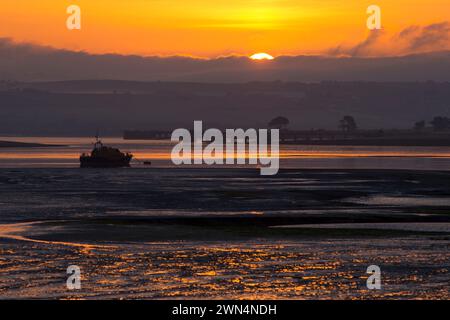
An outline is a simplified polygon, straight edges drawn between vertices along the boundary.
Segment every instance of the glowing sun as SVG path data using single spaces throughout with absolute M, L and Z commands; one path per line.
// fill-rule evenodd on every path
M 255 60 L 273 60 L 274 58 L 274 57 L 266 53 L 256 53 L 252 55 L 251 54 L 250 59 Z

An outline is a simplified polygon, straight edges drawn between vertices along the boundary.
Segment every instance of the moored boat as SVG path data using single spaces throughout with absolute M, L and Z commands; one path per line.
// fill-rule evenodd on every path
M 123 167 L 129 167 L 132 159 L 133 155 L 129 153 L 122 153 L 119 149 L 106 146 L 96 137 L 96 141 L 93 149 L 90 154 L 83 153 L 80 157 L 80 167 L 85 168 L 100 168 Z

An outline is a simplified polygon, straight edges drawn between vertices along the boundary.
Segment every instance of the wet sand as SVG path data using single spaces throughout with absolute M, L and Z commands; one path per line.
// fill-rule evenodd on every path
M 277 177 L 261 177 L 254 169 L 123 169 L 93 170 L 59 169 L 0 169 L 0 298 L 136 298 L 165 299 L 169 298 L 216 299 L 234 298 L 315 299 L 448 299 L 450 290 L 450 205 L 449 172 L 394 170 L 282 170 Z M 372 264 L 380 265 L 383 275 L 383 290 L 371 291 L 366 288 L 366 268 Z M 65 285 L 67 267 L 73 264 L 80 266 L 82 273 L 82 291 L 68 291 Z
M 290 240 L 263 240 L 214 242 L 202 241 L 181 241 L 109 244 L 103 246 L 81 245 L 53 242 L 26 242 L 4 241 L 0 247 L 2 276 L 0 280 L 0 294 L 1 298 L 128 299 L 257 299 L 449 299 L 449 238 L 409 236 L 383 239 L 377 238 L 342 238 Z M 69 291 L 65 285 L 67 277 L 66 270 L 69 265 L 80 266 L 82 277 L 82 288 L 78 291 Z M 382 290 L 367 290 L 367 267 L 373 264 L 379 265 L 382 272 Z

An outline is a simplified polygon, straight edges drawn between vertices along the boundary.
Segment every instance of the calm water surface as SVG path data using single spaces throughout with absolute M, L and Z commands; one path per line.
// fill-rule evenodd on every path
M 319 168 L 374 169 L 402 169 L 425 170 L 450 170 L 450 147 L 384 147 L 362 146 L 318 146 L 286 145 L 280 147 L 281 168 Z M 78 157 L 81 153 L 91 151 L 93 144 L 93 138 L 79 137 L 68 138 L 64 137 L 0 137 L 0 140 L 9 141 L 30 142 L 48 144 L 65 145 L 65 147 L 51 148 L 0 148 L 0 167 L 8 168 L 19 167 L 75 167 L 79 165 Z M 125 140 L 121 138 L 107 137 L 102 139 L 104 143 L 134 154 L 133 166 L 140 167 L 143 161 L 151 161 L 153 166 L 162 167 L 173 166 L 170 160 L 171 150 L 174 144 L 167 140 L 144 141 L 134 140 Z
M 282 148 L 282 171 L 276 177 L 261 177 L 255 169 L 174 168 L 169 159 L 172 144 L 167 141 L 124 141 L 118 138 L 105 138 L 104 142 L 135 154 L 137 161 L 128 169 L 78 170 L 78 155 L 92 148 L 91 138 L 5 138 L 1 140 L 63 144 L 67 147 L 26 149 L 20 148 L 0 149 L 0 298 L 137 298 L 160 299 L 172 298 L 215 299 L 379 299 L 450 299 L 450 216 L 450 148 L 432 148 L 288 146 Z M 66 267 L 74 264 L 80 266 L 82 273 L 82 290 L 69 292 L 66 287 Z M 366 288 L 366 268 L 372 264 L 380 265 L 382 272 L 382 290 L 372 291 Z M 379 230 L 369 230 L 370 221 L 384 221 Z M 142 166 L 141 160 L 152 160 L 152 167 Z M 345 222 L 345 228 L 335 224 Z

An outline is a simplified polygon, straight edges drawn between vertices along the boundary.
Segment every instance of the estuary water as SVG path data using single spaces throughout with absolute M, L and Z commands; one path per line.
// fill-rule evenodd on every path
M 293 145 L 280 145 L 281 168 L 319 168 L 337 169 L 341 168 L 350 169 L 401 169 L 424 170 L 450 170 L 450 147 L 384 147 L 362 146 L 315 146 Z M 58 168 L 79 166 L 79 155 L 84 152 L 90 152 L 94 142 L 94 138 L 76 137 L 0 137 L 0 141 L 11 141 L 59 145 L 64 145 L 63 147 L 43 148 L 0 148 L 0 167 L 7 168 L 25 167 L 36 168 L 41 167 Z M 135 167 L 141 167 L 144 161 L 151 161 L 153 167 L 173 167 L 170 158 L 172 147 L 176 144 L 168 140 L 127 140 L 117 137 L 106 137 L 101 140 L 106 144 L 134 154 L 135 158 L 132 164 Z
M 450 150 L 444 148 L 330 147 L 287 146 L 282 148 L 281 170 L 277 176 L 261 176 L 256 168 L 174 167 L 169 157 L 172 144 L 167 141 L 126 141 L 116 138 L 104 138 L 104 142 L 135 154 L 137 159 L 132 168 L 114 169 L 78 169 L 78 155 L 92 148 L 92 138 L 15 138 L 0 140 L 62 144 L 67 146 L 54 148 L 22 148 L 0 149 L 0 298 L 131 299 L 137 298 L 152 299 L 183 298 L 202 299 L 450 299 L 450 265 Z M 366 285 L 368 265 L 378 265 L 382 272 L 382 290 L 369 290 Z M 68 290 L 66 269 L 71 265 L 81 267 L 81 290 Z M 142 165 L 143 160 L 152 162 L 151 166 Z

